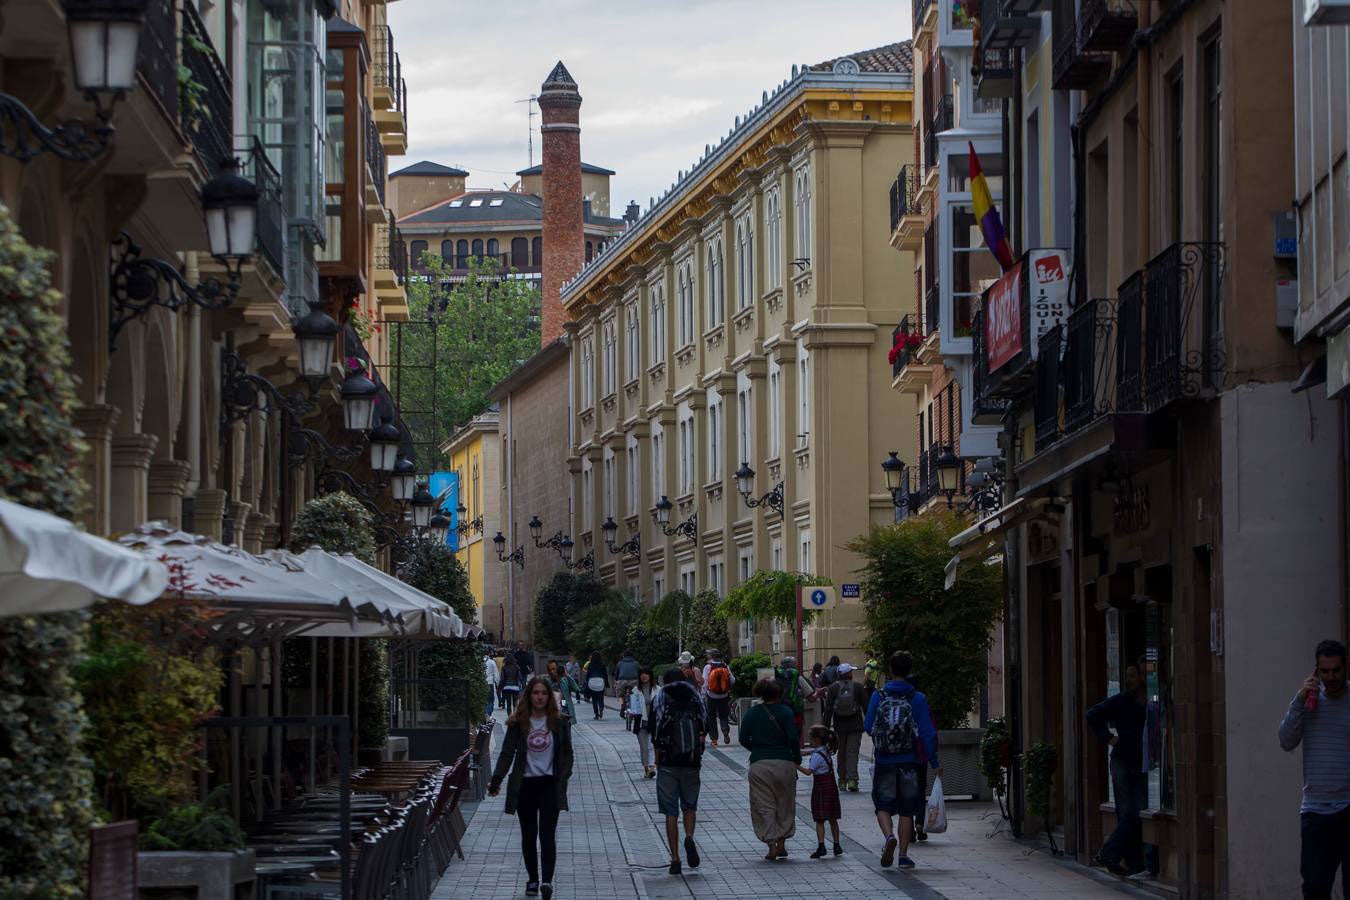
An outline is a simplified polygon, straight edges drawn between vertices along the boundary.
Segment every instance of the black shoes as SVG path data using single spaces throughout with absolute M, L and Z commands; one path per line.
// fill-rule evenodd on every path
M 683 844 L 690 868 L 695 869 L 699 867 L 700 859 L 696 845 L 692 837 L 686 837 Z
M 833 843 L 833 855 L 838 856 L 843 855 L 844 851 L 842 847 L 839 843 Z
M 547 883 L 540 884 L 540 896 L 545 900 L 549 900 L 553 895 L 553 888 L 551 884 Z
M 526 896 L 539 896 L 539 882 L 532 881 L 527 883 L 525 892 Z
M 815 851 L 810 854 L 810 859 L 819 859 L 824 857 L 828 854 L 824 843 L 819 843 Z
M 679 875 L 682 873 L 682 869 L 680 861 L 676 860 L 671 862 L 668 870 L 670 875 Z

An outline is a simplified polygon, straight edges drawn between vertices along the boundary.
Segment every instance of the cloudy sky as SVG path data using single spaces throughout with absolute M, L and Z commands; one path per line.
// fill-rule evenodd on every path
M 491 188 L 515 181 L 514 172 L 527 165 L 527 104 L 515 102 L 534 94 L 557 60 L 562 59 L 581 89 L 582 159 L 615 170 L 611 199 L 618 211 L 632 198 L 643 206 L 673 181 L 679 169 L 686 169 L 768 90 L 789 76 L 793 63 L 812 63 L 910 37 L 911 26 L 908 0 L 676 0 L 672 2 L 577 0 L 506 0 L 494 3 L 448 3 L 443 0 L 403 0 L 390 4 L 388 13 L 409 91 L 409 149 L 401 164 L 427 159 L 468 169 L 470 187 Z M 539 162 L 539 134 L 535 132 L 534 162 Z

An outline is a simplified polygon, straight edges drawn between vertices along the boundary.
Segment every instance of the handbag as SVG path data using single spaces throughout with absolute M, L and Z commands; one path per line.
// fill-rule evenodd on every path
M 605 686 L 605 681 L 603 677 L 599 676 L 593 676 L 588 679 L 587 684 L 589 690 L 598 693 L 603 691 Z
M 801 765 L 802 757 L 800 746 L 792 749 L 791 742 L 788 738 L 785 730 L 782 725 L 774 715 L 765 707 L 760 707 L 765 709 L 765 712 L 778 731 L 783 740 L 784 744 L 795 751 L 797 764 Z

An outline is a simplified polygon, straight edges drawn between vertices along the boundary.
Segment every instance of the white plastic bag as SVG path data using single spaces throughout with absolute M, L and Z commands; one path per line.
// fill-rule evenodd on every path
M 931 834 L 941 834 L 947 830 L 947 820 L 945 806 L 945 800 L 942 789 L 940 777 L 935 777 L 926 810 L 925 823 L 925 831 Z

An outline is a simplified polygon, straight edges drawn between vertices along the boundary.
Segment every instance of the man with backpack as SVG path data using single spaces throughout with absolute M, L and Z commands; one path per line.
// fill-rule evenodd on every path
M 775 668 L 774 677 L 782 691 L 782 702 L 792 710 L 799 734 L 805 735 L 804 716 L 806 699 L 814 693 L 814 686 L 804 678 L 796 667 L 796 657 L 784 655 L 779 666 Z
M 616 697 L 624 698 L 629 689 L 637 684 L 640 667 L 631 649 L 625 649 L 615 667 L 614 672 Z
M 911 653 L 902 650 L 894 652 L 888 661 L 892 679 L 872 695 L 864 720 L 864 729 L 871 735 L 875 762 L 872 795 L 877 820 L 885 840 L 880 862 L 884 868 L 895 862 L 901 868 L 913 868 L 915 863 L 907 857 L 913 819 L 925 815 L 925 786 L 920 779 L 921 765 L 916 754 L 919 740 L 923 742 L 928 764 L 934 766 L 939 777 L 943 774 L 938 759 L 937 735 L 925 696 L 907 682 L 913 666 Z M 898 841 L 893 819 L 899 815 Z
M 669 872 L 673 875 L 682 874 L 679 850 L 679 818 L 683 815 L 685 853 L 691 868 L 698 868 L 700 860 L 694 837 L 697 804 L 700 790 L 700 768 L 704 745 L 706 713 L 702 699 L 680 668 L 671 668 L 662 675 L 662 686 L 653 699 L 651 706 L 651 731 L 657 766 L 656 788 L 658 809 L 666 818 L 666 831 L 671 858 Z
M 723 662 L 719 651 L 710 650 L 708 669 L 704 679 L 707 710 L 707 731 L 711 737 L 711 745 L 714 749 L 718 747 L 718 725 L 720 721 L 723 742 L 730 746 L 730 703 L 733 679 L 728 666 Z
M 840 663 L 837 668 L 837 678 L 829 687 L 825 700 L 826 712 L 824 724 L 835 731 L 839 742 L 836 767 L 839 777 L 839 787 L 850 792 L 859 792 L 857 766 L 864 723 L 865 704 L 863 687 L 852 679 L 854 667 L 848 663 Z

